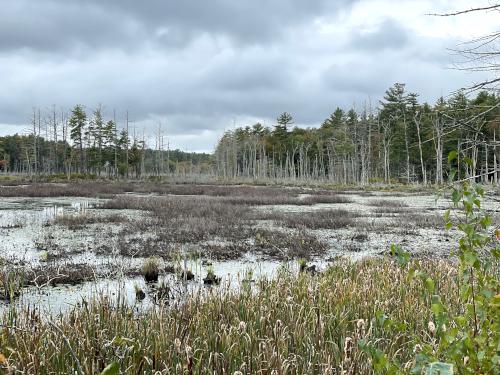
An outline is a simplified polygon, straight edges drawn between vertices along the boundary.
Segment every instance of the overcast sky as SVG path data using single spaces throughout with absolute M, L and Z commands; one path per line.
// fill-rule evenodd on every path
M 498 13 L 472 14 L 448 18 L 432 17 L 425 14 L 466 9 L 473 5 L 489 5 L 489 0 L 212 0 L 0 0 L 0 135 L 25 131 L 32 107 L 48 108 L 53 105 L 69 109 L 77 103 L 84 104 L 90 112 L 100 102 L 109 116 L 115 108 L 122 126 L 126 109 L 137 127 L 152 135 L 160 120 L 167 129 L 172 146 L 191 151 L 212 151 L 218 139 L 226 129 L 259 121 L 271 126 L 280 112 L 287 111 L 293 114 L 296 123 L 305 126 L 317 126 L 338 106 L 346 108 L 354 104 L 359 108 L 370 99 L 376 105 L 386 89 L 396 82 L 406 82 L 408 90 L 419 93 L 422 100 L 433 102 L 436 98 L 484 77 L 451 69 L 455 58 L 448 49 L 460 42 L 495 30 L 498 26 Z

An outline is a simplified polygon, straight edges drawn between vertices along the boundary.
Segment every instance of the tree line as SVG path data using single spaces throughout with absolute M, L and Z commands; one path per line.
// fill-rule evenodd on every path
M 500 145 L 498 140 L 500 129 L 500 96 L 484 91 L 469 99 L 462 91 L 446 99 L 441 97 L 435 104 L 420 103 L 416 93 L 407 92 L 405 84 L 397 83 L 388 89 L 376 108 L 368 104 L 360 109 L 352 108 L 347 111 L 338 108 L 317 128 L 292 127 L 294 123 L 292 115 L 287 112 L 281 113 L 273 127 L 266 127 L 259 123 L 225 132 L 219 142 L 214 155 L 216 173 L 227 178 L 243 177 L 250 178 L 273 178 L 299 180 L 320 180 L 343 184 L 365 184 L 377 182 L 430 183 L 443 184 L 450 168 L 447 157 L 450 152 L 458 152 L 453 167 L 459 169 L 458 179 L 473 178 L 496 183 L 499 179 Z
M 468 97 L 461 91 L 446 99 L 441 98 L 434 104 L 420 103 L 417 94 L 406 91 L 405 84 L 397 83 L 387 90 L 375 108 L 366 103 L 361 109 L 352 108 L 348 110 L 337 108 L 316 128 L 295 127 L 293 116 L 287 112 L 282 113 L 271 128 L 258 123 L 225 132 L 219 141 L 213 155 L 201 153 L 188 153 L 171 149 L 160 123 L 151 142 L 130 123 L 127 111 L 119 129 L 114 111 L 106 120 L 102 105 L 90 111 L 78 104 L 68 113 L 53 107 L 48 110 L 33 109 L 27 135 L 15 135 L 0 137 L 0 171 L 33 175 L 61 173 L 82 173 L 115 178 L 120 177 L 140 178 L 144 176 L 174 174 L 209 174 L 224 178 L 318 180 L 341 184 L 366 184 L 379 182 L 430 183 L 443 184 L 451 167 L 458 169 L 458 179 L 471 178 L 498 183 L 500 175 L 500 96 L 486 91 L 480 92 L 474 97 Z M 457 151 L 457 157 L 452 166 L 447 162 L 447 154 Z
M 0 171 L 33 175 L 63 173 L 69 175 L 76 173 L 112 177 L 130 177 L 139 178 L 143 176 L 173 174 L 209 173 L 211 169 L 211 155 L 204 153 L 191 153 L 171 149 L 160 124 L 154 139 L 154 146 L 150 148 L 143 131 L 140 136 L 135 126 L 131 126 L 127 111 L 122 129 L 118 129 L 115 112 L 111 119 L 105 120 L 102 105 L 89 112 L 81 105 L 77 105 L 68 113 L 53 106 L 50 110 L 33 109 L 27 135 L 13 135 L 0 137 Z

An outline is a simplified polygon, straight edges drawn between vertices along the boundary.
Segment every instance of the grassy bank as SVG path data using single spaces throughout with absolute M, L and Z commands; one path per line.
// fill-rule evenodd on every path
M 31 373 L 69 373 L 80 366 L 83 373 L 98 373 L 111 363 L 117 362 L 124 373 L 152 373 L 155 369 L 167 373 L 272 373 L 339 373 L 371 373 L 370 360 L 358 345 L 361 340 L 375 345 L 400 363 L 402 369 L 411 367 L 422 342 L 434 345 L 435 339 L 427 324 L 433 319 L 427 305 L 431 302 L 422 296 L 426 293 L 424 284 L 410 278 L 406 268 L 401 268 L 392 261 L 377 259 L 354 263 L 340 261 L 320 275 L 280 273 L 274 280 L 261 280 L 252 288 L 243 282 L 238 293 L 234 288 L 223 290 L 203 290 L 189 296 L 179 306 L 158 308 L 138 316 L 133 307 L 110 301 L 105 296 L 86 302 L 53 321 L 47 320 L 35 310 L 12 311 L 3 317 L 0 339 L 0 360 L 4 368 Z M 444 296 L 443 303 L 450 311 L 458 312 L 465 307 L 458 304 L 456 274 L 452 265 L 443 261 L 412 263 L 416 269 L 427 272 L 436 282 L 436 292 Z M 384 325 L 386 317 L 402 323 Z

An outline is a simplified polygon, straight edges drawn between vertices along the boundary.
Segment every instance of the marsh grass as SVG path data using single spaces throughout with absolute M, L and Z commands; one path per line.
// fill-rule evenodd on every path
M 437 229 L 444 228 L 445 222 L 442 216 L 437 214 L 424 214 L 416 212 L 418 213 L 413 213 L 406 215 L 402 215 L 399 219 L 399 225 L 413 227 L 422 228 Z
M 370 361 L 358 345 L 359 341 L 374 343 L 391 358 L 396 358 L 404 367 L 412 363 L 418 350 L 416 342 L 433 343 L 433 337 L 427 326 L 432 314 L 423 296 L 424 286 L 408 276 L 408 272 L 389 260 L 377 259 L 354 263 L 339 261 L 325 272 L 313 277 L 305 272 L 298 275 L 282 272 L 271 280 L 261 279 L 253 287 L 243 282 L 239 288 L 226 288 L 193 292 L 175 306 L 153 308 L 139 315 L 119 298 L 116 302 L 104 296 L 89 301 L 58 317 L 53 326 L 36 309 L 12 310 L 3 317 L 0 350 L 6 358 L 5 364 L 10 370 L 28 373 L 70 373 L 76 366 L 69 347 L 80 362 L 84 373 L 100 373 L 108 364 L 116 362 L 125 373 L 151 373 L 155 372 L 208 374 L 217 373 L 275 373 L 372 374 Z M 445 261 L 412 262 L 412 266 L 430 273 L 436 282 L 436 289 L 444 298 L 443 303 L 450 312 L 465 308 L 456 303 L 457 284 L 455 269 Z M 390 318 L 405 323 L 401 326 L 382 327 L 375 323 L 385 319 L 380 311 L 390 311 Z M 68 339 L 68 346 L 61 339 L 61 333 Z
M 313 235 L 303 230 L 295 232 L 285 232 L 274 230 L 259 229 L 256 233 L 254 241 L 255 245 L 253 249 L 254 251 L 263 255 L 267 258 L 283 260 L 298 259 L 300 258 L 307 259 L 324 254 L 328 248 L 326 244 L 318 239 Z
M 411 210 L 405 207 L 391 206 L 393 207 L 390 206 L 386 207 L 378 207 L 374 208 L 371 212 L 376 216 L 381 216 L 379 217 L 387 216 L 384 214 L 400 214 L 409 213 L 412 211 Z
M 243 254 L 250 252 L 252 248 L 250 244 L 245 241 L 238 241 L 233 243 L 217 244 L 212 243 L 203 245 L 203 250 L 208 258 L 214 260 L 224 260 L 237 259 Z
M 88 225 L 95 224 L 104 224 L 123 223 L 128 221 L 128 218 L 122 215 L 117 214 L 107 215 L 94 215 L 86 213 L 85 214 L 65 215 L 60 215 L 51 220 L 49 224 L 61 225 L 73 230 L 81 229 Z
M 402 208 L 409 207 L 407 204 L 401 201 L 385 199 L 371 199 L 373 200 L 369 200 L 366 204 L 369 206 L 385 208 Z
M 44 286 L 47 285 L 53 286 L 60 285 L 73 285 L 80 284 L 84 282 L 96 280 L 99 276 L 93 268 L 87 264 L 82 263 L 60 264 L 52 264 L 48 263 L 41 266 L 31 267 L 25 270 L 26 285 Z
M 57 184 L 49 183 L 35 183 L 24 186 L 0 186 L 0 196 L 3 197 L 95 197 L 110 198 L 117 194 L 123 193 L 127 190 L 126 185 L 101 182 L 101 183 L 84 182 L 80 183 Z
M 25 278 L 24 271 L 11 266 L 7 265 L 4 260 L 0 260 L 0 301 L 5 301 L 10 302 L 19 297 L 21 291 L 24 286 L 25 282 Z
M 352 241 L 361 242 L 365 242 L 369 240 L 369 236 L 368 233 L 360 231 L 358 231 L 354 233 L 351 238 Z
M 313 190 L 298 188 L 235 185 L 210 185 L 153 183 L 145 182 L 117 182 L 96 181 L 92 182 L 48 183 L 32 183 L 27 185 L 13 186 L 0 186 L 0 197 L 83 197 L 106 198 L 119 198 L 115 202 L 109 203 L 106 207 L 120 209 L 132 206 L 124 202 L 129 199 L 133 199 L 139 194 L 153 194 L 157 196 L 176 197 L 181 198 L 186 196 L 212 198 L 237 206 L 284 205 L 312 205 L 322 203 L 332 204 L 339 203 L 351 203 L 351 199 L 334 191 L 321 189 Z M 135 195 L 123 197 L 126 193 L 135 193 Z M 306 193 L 310 195 L 305 197 L 300 195 Z
M 117 209 L 121 208 L 134 209 L 141 209 L 149 212 L 149 217 L 129 223 L 123 231 L 123 235 L 153 229 L 156 237 L 152 239 L 136 240 L 142 243 L 141 250 L 142 255 L 157 255 L 168 258 L 168 253 L 175 248 L 174 244 L 186 244 L 197 247 L 203 241 L 218 239 L 231 244 L 227 246 L 214 244 L 203 246 L 204 250 L 214 254 L 215 259 L 237 258 L 250 250 L 256 250 L 267 257 L 278 258 L 283 254 L 287 259 L 296 255 L 309 257 L 323 253 L 326 249 L 325 245 L 317 240 L 315 236 L 302 230 L 305 226 L 289 225 L 300 230 L 296 233 L 283 233 L 279 231 L 262 230 L 254 226 L 254 222 L 257 218 L 268 217 L 267 213 L 255 213 L 248 205 L 235 205 L 224 199 L 209 197 L 126 197 L 120 196 L 103 204 L 103 208 Z M 123 240 L 119 244 L 122 255 L 132 255 L 137 251 L 131 242 Z M 261 240 L 252 248 L 248 241 L 260 236 Z M 276 219 L 286 217 L 277 214 L 272 217 Z
M 345 210 L 339 209 L 331 209 L 329 210 L 319 210 L 311 212 L 288 214 L 283 216 L 281 220 L 281 224 L 287 227 L 293 228 L 324 229 L 340 229 L 355 225 L 355 218 L 359 216 L 358 214 Z
M 315 192 L 314 194 L 303 199 L 302 198 L 302 203 L 307 205 L 322 204 L 341 204 L 352 203 L 353 201 L 351 198 L 343 195 L 331 194 L 332 193 L 327 194 L 323 194 Z
M 158 279 L 160 271 L 160 260 L 154 257 L 150 257 L 146 259 L 145 259 L 142 265 L 141 270 L 142 275 L 146 281 L 147 282 L 154 282 L 158 281 Z

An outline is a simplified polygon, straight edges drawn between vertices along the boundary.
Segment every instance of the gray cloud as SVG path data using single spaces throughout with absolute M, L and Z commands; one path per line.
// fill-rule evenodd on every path
M 429 101 L 462 85 L 472 79 L 458 72 L 445 70 L 451 60 L 445 49 L 449 39 L 439 37 L 419 36 L 407 25 L 381 10 L 379 15 L 361 14 L 355 23 L 348 20 L 363 10 L 364 0 L 314 1 L 293 0 L 241 1 L 226 0 L 198 1 L 153 0 L 146 2 L 127 0 L 5 0 L 0 15 L 0 134 L 10 133 L 16 128 L 24 132 L 33 107 L 48 108 L 53 104 L 68 109 L 78 103 L 86 104 L 90 110 L 101 102 L 105 105 L 108 118 L 116 108 L 119 122 L 123 125 L 125 109 L 137 127 L 153 133 L 161 120 L 166 125 L 173 145 L 191 150 L 211 150 L 224 129 L 257 121 L 272 125 L 280 111 L 293 113 L 297 124 L 308 126 L 319 124 L 336 106 L 347 107 L 355 103 L 359 106 L 371 96 L 373 104 L 393 82 L 406 82 L 409 90 L 421 93 L 421 98 Z M 361 19 L 370 16 L 375 21 L 365 27 Z M 336 31 L 327 31 L 332 26 L 345 25 Z
M 153 44 L 156 48 L 167 47 L 180 47 L 202 34 L 210 35 L 214 37 L 225 37 L 237 43 L 250 44 L 266 43 L 282 37 L 289 28 L 299 27 L 314 17 L 326 14 L 354 2 L 354 0 L 339 0 L 335 1 L 321 0 L 312 2 L 296 0 L 243 1 L 223 0 L 204 1 L 192 0 L 152 0 L 145 2 L 130 0 L 83 1 L 77 0 L 5 0 L 0 15 L 0 46 L 3 50 L 22 49 L 30 49 L 41 51 L 63 49 L 67 52 L 88 48 L 133 48 L 146 43 Z
M 387 49 L 394 49 L 403 48 L 406 46 L 408 39 L 408 30 L 394 19 L 389 18 L 386 19 L 378 25 L 377 29 L 368 31 L 362 31 L 356 30 L 353 34 L 350 41 L 350 46 L 358 49 L 370 51 L 383 52 Z

